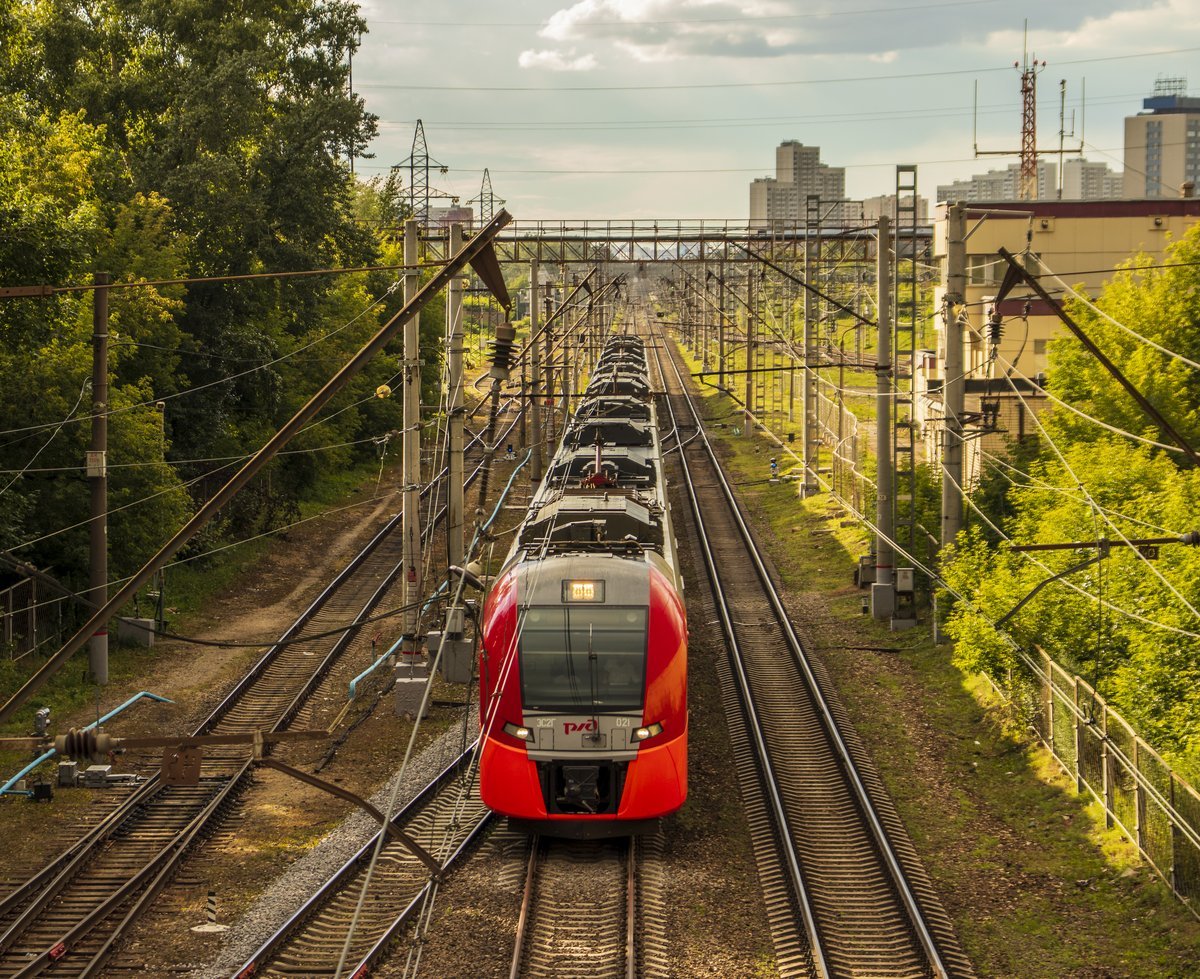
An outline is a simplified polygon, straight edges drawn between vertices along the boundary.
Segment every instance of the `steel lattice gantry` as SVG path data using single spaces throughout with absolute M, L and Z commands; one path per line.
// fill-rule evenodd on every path
M 683 222 L 552 221 L 514 222 L 495 242 L 496 253 L 500 262 L 556 264 L 608 262 L 619 263 L 683 262 L 743 263 L 761 258 L 795 267 L 803 263 L 807 233 L 804 222 L 785 228 L 775 227 L 768 232 L 727 223 Z M 859 261 L 874 249 L 870 231 L 857 229 L 831 231 L 827 228 L 821 233 L 821 260 L 835 266 L 839 263 Z M 447 230 L 433 227 L 423 232 L 424 255 L 429 262 L 443 262 L 446 257 Z M 923 228 L 918 230 L 928 238 L 929 229 Z

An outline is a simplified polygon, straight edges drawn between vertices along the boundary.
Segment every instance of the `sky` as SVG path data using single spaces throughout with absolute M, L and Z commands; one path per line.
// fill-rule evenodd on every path
M 938 184 L 1016 162 L 1017 155 L 974 158 L 974 125 L 980 150 L 1016 150 L 1020 135 L 1020 76 L 1013 64 L 1023 60 L 1027 20 L 1028 56 L 1047 64 L 1038 76 L 1038 149 L 1058 149 L 1060 80 L 1067 82 L 1066 146 L 1084 145 L 1084 156 L 1122 170 L 1123 118 L 1139 111 L 1159 76 L 1188 76 L 1192 94 L 1200 93 L 1200 0 L 668 0 L 422 0 L 361 0 L 361 11 L 370 29 L 353 61 L 353 86 L 379 118 L 379 136 L 355 170 L 367 177 L 409 159 L 417 119 L 423 122 L 430 157 L 448 168 L 430 183 L 465 202 L 480 195 L 483 170 L 488 167 L 493 189 L 516 219 L 699 219 L 747 221 L 751 179 L 774 174 L 774 148 L 785 139 L 821 147 L 823 163 L 845 167 L 848 198 L 892 192 L 897 164 L 917 163 L 919 193 L 932 199 Z

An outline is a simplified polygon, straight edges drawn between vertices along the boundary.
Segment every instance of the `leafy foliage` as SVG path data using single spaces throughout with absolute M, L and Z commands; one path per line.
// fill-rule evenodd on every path
M 175 280 L 352 267 L 396 260 L 395 246 L 381 241 L 360 217 L 370 212 L 389 221 L 403 219 L 398 183 L 357 184 L 344 162 L 349 153 L 361 153 L 375 132 L 375 120 L 347 90 L 347 57 L 367 27 L 348 0 L 183 0 L 0 0 L 0 143 L 7 165 L 0 172 L 0 284 L 78 286 L 103 269 L 122 287 L 110 291 L 110 539 L 113 576 L 130 572 L 229 474 L 229 464 L 255 450 L 401 303 L 389 274 L 331 275 L 172 284 Z M 76 526 L 87 512 L 82 460 L 89 435 L 92 296 L 76 291 L 0 303 L 0 371 L 9 381 L 0 392 L 0 488 L 0 543 L 78 585 L 86 565 L 86 526 Z M 374 438 L 400 427 L 400 399 L 379 400 L 372 393 L 401 369 L 394 350 L 345 387 L 326 411 L 226 514 L 206 543 L 286 523 L 324 475 L 378 455 Z M 433 351 L 442 317 L 432 309 L 421 319 Z M 438 356 L 427 356 L 427 389 L 437 391 Z
M 961 664 L 1004 683 L 1023 670 L 1014 649 L 1041 645 L 1059 662 L 1083 676 L 1150 740 L 1187 770 L 1200 773 L 1200 657 L 1194 636 L 1200 632 L 1200 551 L 1192 547 L 1164 544 L 1153 562 L 1121 543 L 1126 539 L 1179 535 L 1197 528 L 1200 471 L 1185 467 L 1181 455 L 1121 438 L 1061 408 L 1043 418 L 1048 438 L 1016 447 L 1009 468 L 995 466 L 975 499 L 994 524 L 1016 543 L 1113 541 L 1107 558 L 1080 568 L 1097 547 L 1019 555 L 998 541 L 999 535 L 978 524 L 962 536 L 942 568 L 949 586 L 967 599 L 955 607 L 948 624 Z M 1200 436 L 1200 389 L 1195 370 L 1132 337 L 1111 320 L 1186 356 L 1200 359 L 1200 225 L 1169 249 L 1162 268 L 1148 270 L 1145 256 L 1135 259 L 1106 286 L 1093 309 L 1079 302 L 1073 310 L 1090 336 L 1145 395 L 1193 440 Z M 1049 384 L 1061 399 L 1110 424 L 1161 442 L 1161 434 L 1110 376 L 1072 337 L 1051 343 Z M 1063 580 L 1046 585 L 1003 626 L 1008 640 L 992 626 L 1047 579 L 1066 571 Z

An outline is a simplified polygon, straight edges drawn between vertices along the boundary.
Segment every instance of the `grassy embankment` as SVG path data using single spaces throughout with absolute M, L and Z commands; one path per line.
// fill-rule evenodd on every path
M 217 550 L 212 556 L 188 561 L 169 568 L 166 574 L 167 629 L 186 635 L 219 596 L 250 583 L 269 565 L 274 547 L 288 535 L 286 530 Z M 42 705 L 51 707 L 52 729 L 60 730 L 65 719 L 85 712 L 94 701 L 97 692 L 87 678 L 86 653 L 82 651 L 30 700 L 28 706 L 3 728 L 3 734 L 27 734 L 31 712 Z M 335 474 L 322 482 L 300 506 L 300 520 L 306 521 L 374 497 L 379 470 L 378 462 L 367 462 Z M 154 670 L 169 654 L 160 647 L 149 648 L 115 642 L 114 628 L 109 657 L 110 686 L 117 688 L 136 682 L 153 691 Z M 0 658 L 0 696 L 9 697 L 45 659 L 36 655 L 14 663 Z M 0 774 L 18 766 L 21 755 L 9 752 L 0 752 Z M 327 519 L 352 521 L 365 507 L 348 509 Z M 152 607 L 143 600 L 142 615 L 152 615 Z
M 1200 958 L 1200 925 L 1139 859 L 1135 849 L 1115 830 L 1105 829 L 1101 808 L 1077 792 L 1048 754 L 1017 728 L 982 677 L 964 675 L 952 664 L 952 648 L 933 644 L 926 613 L 919 628 L 898 635 L 861 614 L 862 593 L 850 583 L 858 556 L 868 551 L 867 535 L 826 493 L 799 500 L 794 482 L 768 483 L 770 456 L 789 468 L 778 447 L 760 434 L 734 436 L 731 427 L 741 424 L 737 406 L 726 396 L 706 387 L 700 401 L 705 417 L 723 422 L 712 434 L 788 590 L 820 611 L 822 621 L 809 624 L 820 657 L 824 660 L 959 931 L 964 946 L 983 976 L 1195 976 Z M 767 421 L 778 435 L 800 430 L 777 411 Z M 744 390 L 744 375 L 735 375 L 738 395 Z

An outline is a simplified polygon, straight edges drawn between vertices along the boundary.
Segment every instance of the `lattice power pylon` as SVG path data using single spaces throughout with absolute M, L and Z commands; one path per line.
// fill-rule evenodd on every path
M 411 214 L 422 226 L 429 227 L 430 201 L 434 199 L 449 199 L 453 202 L 457 202 L 457 196 L 433 188 L 430 182 L 430 171 L 435 168 L 442 174 L 448 173 L 448 167 L 431 158 L 428 151 L 422 120 L 418 119 L 416 125 L 410 157 L 393 169 L 408 169 L 408 198 Z
M 504 205 L 507 201 L 496 197 L 493 191 L 489 170 L 484 168 L 480 194 L 466 203 L 471 204 L 479 204 L 480 224 L 485 225 L 491 221 L 494 216 L 496 208 Z

